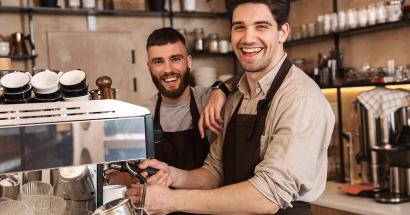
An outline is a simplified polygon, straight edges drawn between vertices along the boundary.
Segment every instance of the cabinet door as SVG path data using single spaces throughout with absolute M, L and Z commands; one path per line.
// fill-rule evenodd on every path
M 82 69 L 87 75 L 87 81 L 89 84 L 89 90 L 97 89 L 96 83 L 96 79 L 101 76 L 109 76 L 112 80 L 112 88 L 118 89 L 117 98 L 119 100 L 135 104 L 137 103 L 140 96 L 137 95 L 141 90 L 134 92 L 134 79 L 137 75 L 132 62 L 132 49 L 133 51 L 132 37 L 130 32 L 113 33 L 109 32 L 47 32 L 47 38 L 49 57 L 49 68 L 59 70 L 65 72 L 76 69 Z

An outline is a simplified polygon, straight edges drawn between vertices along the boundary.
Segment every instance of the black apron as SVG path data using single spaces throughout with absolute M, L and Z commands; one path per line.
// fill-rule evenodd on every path
M 265 99 L 259 101 L 257 107 L 257 115 L 241 114 L 237 114 L 243 99 L 243 95 L 233 114 L 228 124 L 225 136 L 223 151 L 223 161 L 224 169 L 225 185 L 233 184 L 245 181 L 254 176 L 254 168 L 262 161 L 260 157 L 260 140 L 265 128 L 265 124 L 270 105 L 273 98 L 291 68 L 292 64 L 288 58 L 286 58 L 283 63 L 274 79 Z M 310 209 L 310 204 L 306 202 L 292 202 L 294 208 L 289 208 L 285 210 L 281 209 L 275 214 L 300 214 L 304 215 L 311 214 Z
M 192 119 L 193 128 L 188 130 L 173 132 L 163 132 L 162 142 L 158 143 L 155 143 L 155 158 L 164 162 L 171 166 L 186 170 L 190 170 L 198 168 L 202 166 L 204 161 L 208 154 L 210 146 L 207 138 L 201 139 L 198 128 L 199 113 L 192 90 L 190 89 L 191 98 L 190 101 L 190 111 Z M 154 124 L 160 124 L 160 107 L 162 99 L 160 94 L 158 94 L 158 98 L 155 110 Z

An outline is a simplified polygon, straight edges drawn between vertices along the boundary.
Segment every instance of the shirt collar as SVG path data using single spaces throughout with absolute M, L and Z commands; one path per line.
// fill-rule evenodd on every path
M 284 55 L 274 68 L 267 74 L 257 82 L 256 91 L 257 93 L 261 90 L 265 96 L 269 90 L 271 85 L 279 70 L 287 56 L 286 52 Z M 238 89 L 243 95 L 244 93 L 244 98 L 249 98 L 249 94 L 250 88 L 249 89 L 246 73 L 242 77 L 238 83 Z

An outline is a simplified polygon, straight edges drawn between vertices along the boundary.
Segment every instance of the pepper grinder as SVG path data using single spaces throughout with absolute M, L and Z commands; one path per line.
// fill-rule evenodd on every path
M 101 93 L 101 99 L 113 99 L 113 97 L 111 93 L 111 88 L 112 80 L 110 77 L 106 76 L 101 76 L 96 80 L 96 84 Z

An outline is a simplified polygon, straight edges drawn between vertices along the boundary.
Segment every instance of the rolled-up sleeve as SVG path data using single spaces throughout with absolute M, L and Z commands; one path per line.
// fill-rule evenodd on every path
M 291 98 L 283 98 L 286 102 L 282 101 L 273 108 L 275 111 L 268 115 L 267 124 L 265 132 L 261 139 L 262 161 L 255 167 L 255 176 L 248 180 L 267 198 L 278 205 L 283 209 L 291 205 L 291 201 L 303 201 L 308 202 L 316 200 L 323 193 L 326 183 L 327 161 L 327 150 L 334 125 L 334 116 L 329 104 L 323 95 L 318 97 L 307 95 Z

